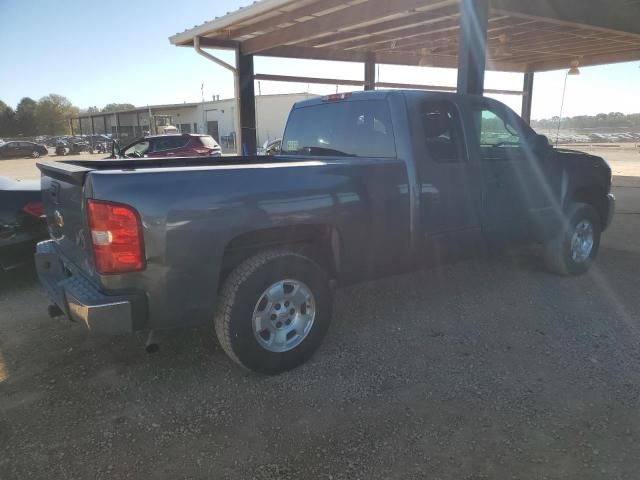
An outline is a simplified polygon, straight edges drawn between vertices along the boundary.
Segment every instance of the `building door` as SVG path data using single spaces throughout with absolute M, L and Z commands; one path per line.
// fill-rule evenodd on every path
M 219 142 L 219 138 L 218 121 L 208 121 L 207 124 L 207 133 L 213 137 L 216 141 L 217 142 Z
M 179 125 L 181 134 L 182 133 L 191 133 L 191 127 L 190 123 L 184 123 Z

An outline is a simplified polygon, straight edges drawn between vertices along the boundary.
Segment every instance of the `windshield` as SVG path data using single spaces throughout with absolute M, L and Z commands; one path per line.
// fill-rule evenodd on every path
M 124 155 L 127 156 L 133 155 L 138 156 L 142 156 L 148 153 L 150 143 L 147 139 L 143 141 L 139 142 L 132 145 L 125 150 L 124 151 Z

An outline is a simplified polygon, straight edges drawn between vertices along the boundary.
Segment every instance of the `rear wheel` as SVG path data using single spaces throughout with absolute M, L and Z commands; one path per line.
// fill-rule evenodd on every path
M 245 368 L 261 373 L 272 374 L 279 373 L 296 367 L 309 359 L 321 343 L 330 323 L 332 304 L 331 292 L 327 275 L 313 260 L 296 252 L 288 250 L 270 250 L 258 254 L 244 261 L 230 274 L 223 287 L 217 312 L 214 320 L 216 333 L 221 344 L 228 356 Z
M 597 211 L 590 205 L 582 203 L 576 203 L 570 207 L 567 213 L 567 221 L 558 236 L 549 242 L 545 248 L 546 265 L 553 271 L 562 275 L 579 275 L 587 272 L 596 256 L 599 248 L 601 231 L 601 222 Z

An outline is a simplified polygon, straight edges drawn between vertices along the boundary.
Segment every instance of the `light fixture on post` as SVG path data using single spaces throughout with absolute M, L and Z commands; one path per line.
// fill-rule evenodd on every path
M 580 71 L 578 67 L 579 65 L 579 61 L 577 60 L 575 60 L 571 62 L 570 67 L 567 73 L 567 75 L 580 75 Z
M 431 49 L 425 47 L 420 49 L 419 53 L 418 66 L 420 66 L 424 67 L 429 65 L 429 58 L 431 53 Z
M 579 64 L 579 60 L 572 60 L 570 66 L 565 75 L 561 101 L 560 112 L 558 118 L 558 123 L 557 128 L 555 144 L 557 148 L 559 138 L 559 134 L 561 125 L 565 96 L 568 76 L 573 76 L 580 75 Z
M 498 37 L 499 43 L 495 50 L 495 57 L 504 57 L 510 55 L 512 52 L 508 44 L 509 38 L 506 33 L 503 33 Z

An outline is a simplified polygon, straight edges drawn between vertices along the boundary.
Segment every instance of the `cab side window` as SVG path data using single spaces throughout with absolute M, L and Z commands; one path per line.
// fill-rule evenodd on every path
M 475 112 L 475 123 L 479 140 L 481 160 L 485 161 L 502 160 L 510 160 L 520 158 L 519 154 L 523 145 L 522 130 L 515 119 L 509 118 L 509 116 L 503 112 L 495 111 L 485 106 L 477 108 Z
M 282 143 L 282 153 L 286 155 L 315 155 L 381 158 L 392 158 L 396 157 L 395 142 L 390 115 L 386 102 L 381 100 L 366 100 L 362 101 L 350 101 L 330 102 L 294 109 L 290 115 Z
M 421 112 L 422 124 L 426 149 L 430 156 L 435 162 L 442 163 L 456 163 L 465 161 L 466 157 L 464 152 L 464 148 L 462 132 L 460 121 L 453 105 L 448 102 L 425 102 L 422 107 Z

